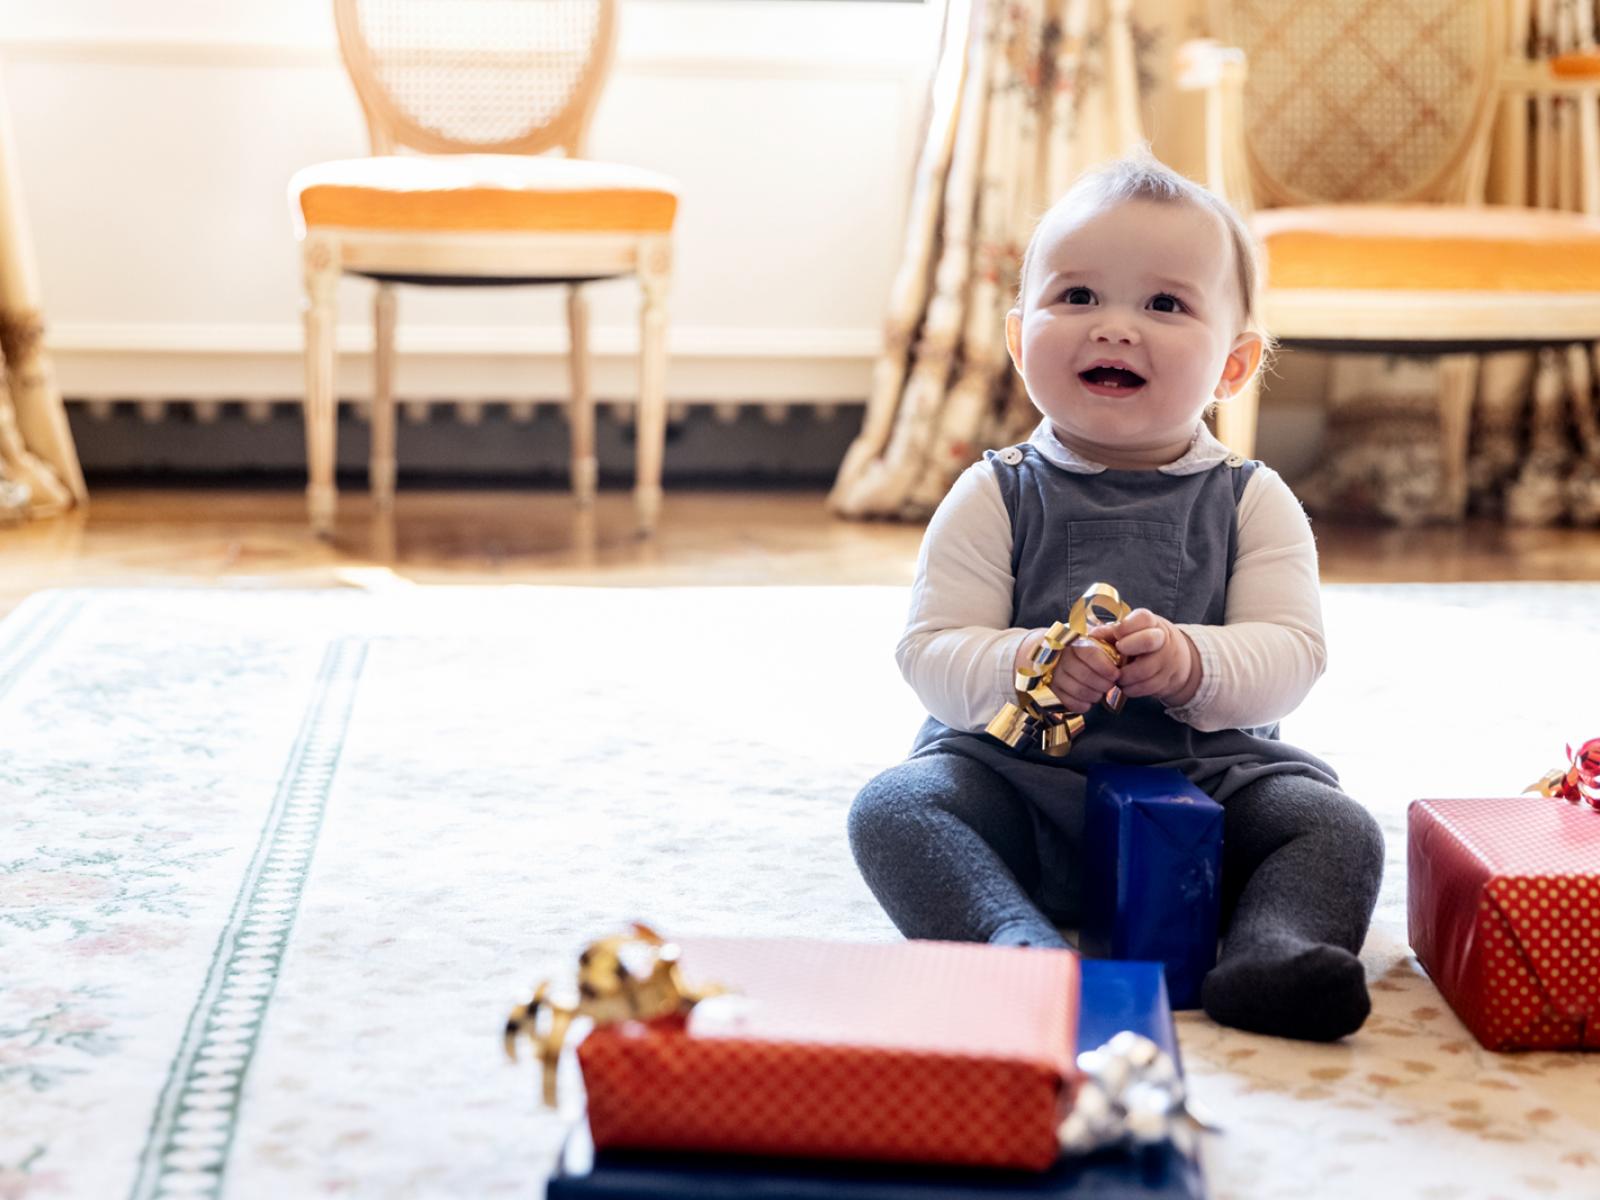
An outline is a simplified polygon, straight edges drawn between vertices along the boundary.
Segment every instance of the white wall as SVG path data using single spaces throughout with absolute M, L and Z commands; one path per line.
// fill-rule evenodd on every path
M 51 0 L 0 0 L 0 64 L 42 281 L 49 334 L 64 392 L 80 397 L 297 397 L 300 387 L 299 275 L 284 190 L 289 174 L 306 163 L 366 153 L 364 124 L 337 57 L 329 0 Z M 847 399 L 864 397 L 900 241 L 925 87 L 936 50 L 941 4 L 857 0 L 624 0 L 618 58 L 592 130 L 590 154 L 664 170 L 682 183 L 668 391 L 677 399 Z M 564 394 L 563 330 L 557 293 L 544 289 L 475 292 L 404 290 L 401 299 L 399 393 L 418 397 L 531 398 Z M 592 290 L 599 394 L 631 396 L 635 289 L 616 282 Z M 347 280 L 341 297 L 342 390 L 364 393 L 369 285 Z

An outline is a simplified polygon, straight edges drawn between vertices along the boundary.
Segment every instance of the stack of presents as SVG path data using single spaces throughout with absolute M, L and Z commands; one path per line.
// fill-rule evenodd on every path
M 1197 1005 L 1201 980 L 1216 958 L 1223 811 L 1175 771 L 1109 766 L 1090 774 L 1086 863 L 1104 865 L 1086 884 L 1080 953 L 932 942 L 861 944 L 798 940 L 662 939 L 646 928 L 592 945 L 580 959 L 578 1004 L 552 1005 L 543 989 L 514 1015 L 506 1037 L 530 1034 L 546 1067 L 546 1100 L 553 1100 L 558 1056 L 571 1019 L 594 1019 L 577 1052 L 587 1096 L 587 1120 L 572 1132 L 547 1187 L 548 1200 L 757 1197 L 767 1200 L 949 1200 L 959 1197 L 1202 1197 L 1206 1191 L 1195 1148 L 1203 1127 L 1187 1104 L 1170 1010 Z M 1468 1028 L 1491 1050 L 1600 1048 L 1600 738 L 1543 781 L 1542 794 L 1502 799 L 1416 801 L 1409 812 L 1410 934 L 1418 958 Z

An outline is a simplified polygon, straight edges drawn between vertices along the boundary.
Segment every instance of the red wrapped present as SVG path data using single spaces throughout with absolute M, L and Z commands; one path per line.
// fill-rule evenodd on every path
M 684 976 L 697 986 L 721 984 L 730 994 L 701 1002 L 685 1019 L 597 1026 L 578 1047 L 595 1147 L 699 1150 L 726 1153 L 968 1164 L 1043 1170 L 1059 1155 L 1057 1127 L 1071 1104 L 1080 973 L 1073 952 L 936 942 L 857 944 L 803 940 L 684 939 L 679 942 Z
M 1490 1050 L 1574 1048 L 1600 1048 L 1600 811 L 1537 796 L 1499 799 L 1419 800 L 1409 810 L 1409 936 L 1413 949 L 1444 997 L 1481 1043 Z

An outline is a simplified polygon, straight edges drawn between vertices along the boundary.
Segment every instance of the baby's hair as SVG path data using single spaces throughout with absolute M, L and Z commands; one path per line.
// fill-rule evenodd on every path
M 1082 173 L 1064 195 L 1050 209 L 1087 201 L 1097 211 L 1116 203 L 1139 200 L 1165 204 L 1187 203 L 1216 214 L 1222 221 L 1234 254 L 1237 285 L 1245 328 L 1266 337 L 1256 315 L 1256 299 L 1260 269 L 1260 254 L 1257 242 L 1238 213 L 1223 198 L 1169 168 L 1144 150 L 1105 163 Z M 1022 305 L 1035 245 L 1045 218 L 1041 218 L 1024 252 L 1019 278 L 1018 307 Z

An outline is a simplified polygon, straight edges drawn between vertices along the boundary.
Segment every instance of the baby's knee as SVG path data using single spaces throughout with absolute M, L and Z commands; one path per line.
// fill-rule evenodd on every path
M 1225 842 L 1234 834 L 1261 854 L 1308 837 L 1327 854 L 1336 855 L 1342 869 L 1354 870 L 1365 876 L 1381 873 L 1385 852 L 1382 830 L 1367 809 L 1333 784 L 1296 775 L 1267 776 L 1228 803 L 1229 828 L 1225 831 Z
M 937 811 L 958 807 L 963 787 L 958 777 L 962 764 L 950 763 L 939 755 L 907 760 L 881 773 L 864 786 L 853 803 L 848 818 L 848 831 L 851 844 L 858 856 L 865 850 L 902 841 L 909 828 L 922 825 Z
M 881 773 L 866 784 L 856 796 L 848 815 L 848 832 L 850 843 L 857 856 L 895 838 L 896 827 L 903 824 L 915 800 L 915 791 L 907 769 L 912 763 L 902 763 Z
M 1377 875 L 1381 874 L 1385 856 L 1385 839 L 1379 823 L 1366 808 L 1343 792 L 1334 792 L 1336 800 L 1326 806 L 1325 812 L 1347 856 L 1364 874 Z

